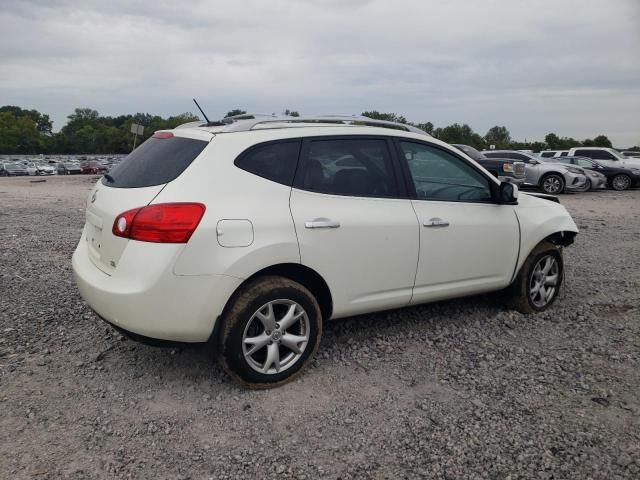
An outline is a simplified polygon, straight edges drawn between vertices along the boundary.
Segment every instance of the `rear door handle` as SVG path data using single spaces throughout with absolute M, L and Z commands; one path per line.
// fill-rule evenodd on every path
M 324 228 L 336 228 L 340 227 L 340 223 L 327 218 L 317 218 L 313 220 L 305 222 L 305 228 L 313 229 Z
M 450 225 L 448 221 L 443 220 L 439 218 L 432 218 L 427 221 L 424 221 L 423 226 L 426 227 L 440 228 L 447 227 Z

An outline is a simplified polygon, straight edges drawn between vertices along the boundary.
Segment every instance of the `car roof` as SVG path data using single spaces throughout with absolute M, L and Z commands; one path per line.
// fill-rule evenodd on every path
M 250 114 L 243 114 L 224 118 L 218 121 L 200 122 L 192 122 L 181 125 L 175 128 L 202 129 L 214 134 L 225 133 L 254 131 L 268 129 L 300 128 L 337 127 L 373 127 L 391 129 L 403 132 L 409 132 L 425 136 L 432 137 L 428 133 L 409 124 L 372 119 L 364 116 L 344 115 L 325 115 L 305 117 L 295 117 L 284 115 Z

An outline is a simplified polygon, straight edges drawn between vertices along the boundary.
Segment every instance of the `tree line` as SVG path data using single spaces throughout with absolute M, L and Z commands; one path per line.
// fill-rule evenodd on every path
M 117 154 L 130 152 L 133 147 L 133 135 L 130 130 L 133 123 L 144 125 L 144 134 L 138 140 L 138 144 L 150 137 L 157 130 L 170 129 L 187 122 L 199 120 L 199 117 L 190 112 L 165 118 L 147 113 L 140 113 L 116 116 L 103 116 L 91 108 L 77 108 L 67 118 L 69 122 L 58 132 L 53 132 L 53 125 L 49 115 L 15 106 L 2 106 L 0 110 L 0 154 Z M 543 142 L 522 142 L 512 139 L 508 129 L 504 126 L 495 126 L 489 129 L 484 136 L 474 131 L 469 125 L 456 123 L 443 127 L 435 127 L 431 122 L 421 123 L 410 123 L 404 116 L 394 113 L 384 113 L 373 110 L 363 112 L 362 115 L 371 118 L 409 124 L 421 129 L 435 137 L 448 143 L 457 143 L 470 145 L 478 149 L 485 149 L 493 145 L 498 149 L 526 149 L 536 151 L 547 149 L 566 149 L 579 146 L 593 146 L 612 147 L 611 142 L 604 134 L 591 139 L 578 140 L 568 137 L 561 137 L 554 133 L 549 133 Z M 235 109 L 228 112 L 226 116 L 240 115 L 246 113 L 243 109 Z M 292 116 L 300 116 L 298 111 L 286 109 L 281 113 Z

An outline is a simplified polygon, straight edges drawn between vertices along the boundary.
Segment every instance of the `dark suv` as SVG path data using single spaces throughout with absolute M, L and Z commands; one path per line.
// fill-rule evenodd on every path
M 452 144 L 452 146 L 460 150 L 479 163 L 494 176 L 499 179 L 520 186 L 525 183 L 525 163 L 509 158 L 489 158 L 481 152 L 470 146 L 461 144 Z

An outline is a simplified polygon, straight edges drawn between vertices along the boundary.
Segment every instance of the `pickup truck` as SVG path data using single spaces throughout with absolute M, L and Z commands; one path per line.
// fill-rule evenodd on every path
M 502 181 L 512 183 L 521 186 L 525 183 L 525 163 L 507 158 L 488 158 L 481 152 L 470 146 L 461 144 L 453 144 L 451 145 L 466 154 L 481 165 L 495 177 Z

